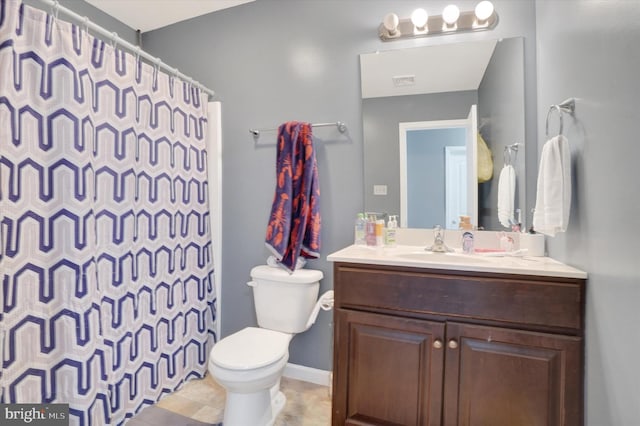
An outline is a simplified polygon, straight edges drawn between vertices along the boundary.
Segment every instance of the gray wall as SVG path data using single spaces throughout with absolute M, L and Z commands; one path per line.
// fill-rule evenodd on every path
M 521 210 L 523 222 L 528 223 L 531 217 L 525 214 L 532 209 L 527 207 L 525 182 L 527 177 L 525 171 L 525 98 L 523 41 L 520 37 L 502 40 L 498 43 L 478 90 L 478 111 L 479 131 L 492 151 L 494 164 L 494 178 L 478 185 L 478 225 L 488 230 L 504 230 L 498 219 L 497 204 L 497 195 L 499 176 L 505 162 L 503 153 L 506 146 L 517 142 L 521 144 L 513 165 L 516 172 L 516 191 L 514 207 Z M 530 140 L 531 144 L 536 145 L 535 140 Z
M 640 261 L 638 243 L 640 235 L 640 198 L 638 189 L 640 180 L 640 141 L 638 129 L 638 101 L 640 97 L 640 0 L 589 0 L 541 1 L 536 2 L 536 17 L 538 25 L 538 111 L 539 151 L 544 139 L 546 113 L 550 105 L 571 97 L 577 98 L 575 118 L 565 117 L 564 128 L 571 147 L 574 191 L 568 232 L 548 240 L 549 255 L 588 271 L 586 338 L 586 417 L 588 426 L 629 426 L 639 424 L 640 419 Z M 554 114 L 549 127 L 558 132 L 558 118 Z
M 258 0 L 253 2 L 143 34 L 144 48 L 216 91 L 218 99 L 222 101 L 223 154 L 222 319 L 222 336 L 256 323 L 250 289 L 245 285 L 252 267 L 265 262 L 264 234 L 275 185 L 275 146 L 255 146 L 247 130 L 252 127 L 273 127 L 292 119 L 320 122 L 342 120 L 349 125 L 349 139 L 332 142 L 337 136 L 328 129 L 318 130 L 317 134 L 330 142 L 318 145 L 318 163 L 322 195 L 323 237 L 322 259 L 310 262 L 309 267 L 322 270 L 325 274 L 321 290 L 332 288 L 332 265 L 325 260 L 327 255 L 353 242 L 353 226 L 356 213 L 364 208 L 362 135 L 358 54 L 366 52 L 423 45 L 518 36 L 525 36 L 525 54 L 532 65 L 535 60 L 534 1 L 495 0 L 501 22 L 494 31 L 382 43 L 377 36 L 377 28 L 383 16 L 392 9 L 401 16 L 409 16 L 415 7 L 424 7 L 424 1 L 356 0 Z M 331 314 L 321 313 L 319 320 L 311 330 L 295 337 L 290 345 L 290 362 L 329 371 L 332 363 Z M 528 79 L 529 105 L 535 105 L 535 80 Z M 472 10 L 477 2 L 473 0 L 456 1 L 463 10 Z M 429 1 L 429 9 L 442 10 L 449 1 Z M 535 108 L 526 112 L 532 115 L 535 130 Z
M 461 92 L 425 94 L 362 99 L 362 114 L 364 145 L 364 180 L 365 210 L 369 212 L 384 212 L 400 215 L 400 175 L 399 168 L 400 160 L 398 123 L 405 122 L 431 121 L 461 119 L 467 119 L 471 105 L 477 104 L 477 91 L 461 91 Z M 373 185 L 387 185 L 387 196 L 373 195 Z M 444 226 L 444 222 L 430 222 L 430 227 L 438 223 Z M 444 180 L 441 188 L 444 194 Z

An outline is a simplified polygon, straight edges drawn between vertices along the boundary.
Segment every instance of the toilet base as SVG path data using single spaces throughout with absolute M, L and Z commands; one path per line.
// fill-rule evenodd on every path
M 227 392 L 227 398 L 225 408 L 223 426 L 244 426 L 248 425 L 263 426 L 272 426 L 285 405 L 286 401 L 285 395 L 279 390 L 272 399 L 270 388 L 265 390 L 251 393 L 241 393 Z
M 272 403 L 272 422 L 268 424 L 271 426 L 275 421 L 275 420 L 280 413 L 283 409 L 286 403 L 286 396 L 280 391 L 278 391 L 277 395 L 273 398 Z

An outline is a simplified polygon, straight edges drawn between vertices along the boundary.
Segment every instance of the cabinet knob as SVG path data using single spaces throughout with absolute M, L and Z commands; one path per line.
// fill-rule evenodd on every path
M 439 339 L 435 339 L 433 343 L 433 347 L 436 349 L 441 349 L 443 345 L 442 342 L 443 341 Z
M 456 349 L 458 346 L 458 342 L 456 340 L 452 339 L 448 341 L 448 347 L 451 349 Z

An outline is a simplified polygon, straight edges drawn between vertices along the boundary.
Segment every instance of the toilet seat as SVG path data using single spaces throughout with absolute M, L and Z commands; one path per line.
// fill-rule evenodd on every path
M 224 338 L 214 345 L 209 358 L 217 365 L 223 368 L 234 370 L 246 370 L 260 368 L 274 363 L 287 355 L 289 343 L 292 337 L 290 334 L 280 332 L 261 328 L 252 327 L 248 327 L 242 330 Z

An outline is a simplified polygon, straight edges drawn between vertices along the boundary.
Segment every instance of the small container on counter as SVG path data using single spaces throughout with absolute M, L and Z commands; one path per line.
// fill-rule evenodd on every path
M 375 245 L 380 247 L 384 245 L 384 232 L 385 224 L 383 219 L 378 219 L 375 223 Z
M 544 234 L 538 233 L 534 233 L 530 232 L 519 234 L 519 249 L 527 251 L 523 253 L 526 256 L 545 256 L 545 238 Z
M 472 231 L 464 231 L 462 235 L 462 247 L 463 253 L 468 254 L 474 254 L 475 252 L 474 241 L 474 235 Z

